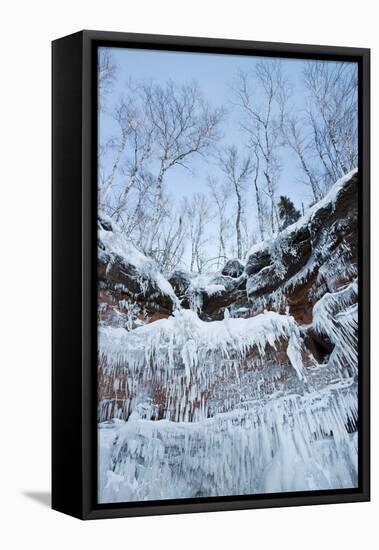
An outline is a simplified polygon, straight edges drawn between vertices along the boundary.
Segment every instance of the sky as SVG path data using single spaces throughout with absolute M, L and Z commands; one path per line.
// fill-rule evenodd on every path
M 111 115 L 112 109 L 126 93 L 126 83 L 130 80 L 139 81 L 148 79 L 158 84 L 163 84 L 170 79 L 178 86 L 196 80 L 206 100 L 213 106 L 226 106 L 227 115 L 221 129 L 224 136 L 221 145 L 234 145 L 246 155 L 247 138 L 240 126 L 241 112 L 235 104 L 235 97 L 232 87 L 239 71 L 253 74 L 256 63 L 263 59 L 258 57 L 182 52 L 175 52 L 121 48 L 110 48 L 112 59 L 117 68 L 115 82 L 106 97 L 105 112 L 99 112 L 99 142 L 103 143 L 117 132 L 117 126 Z M 179 204 L 184 196 L 191 197 L 192 194 L 200 192 L 207 193 L 207 177 L 221 175 L 216 159 L 209 158 L 203 159 L 198 156 L 191 163 L 191 172 L 179 166 L 167 174 L 166 189 L 171 198 Z M 308 206 L 312 199 L 310 188 L 300 181 L 303 176 L 296 154 L 288 147 L 282 147 L 279 154 L 282 169 L 278 183 L 277 196 L 288 195 L 299 210 Z M 303 82 L 303 71 L 306 61 L 294 59 L 282 59 L 282 73 L 291 84 L 292 90 L 290 101 L 300 110 L 305 108 L 307 92 Z M 251 187 L 250 201 L 252 216 L 255 217 L 254 194 Z
M 108 107 L 116 103 L 125 93 L 125 84 L 131 78 L 135 80 L 151 79 L 161 85 L 171 78 L 178 85 L 183 84 L 193 79 L 197 81 L 207 100 L 215 106 L 225 105 L 228 111 L 227 121 L 224 125 L 225 139 L 226 144 L 234 144 L 239 148 L 245 148 L 246 138 L 241 131 L 238 124 L 238 109 L 233 104 L 233 96 L 232 85 L 239 70 L 248 72 L 254 70 L 254 64 L 262 58 L 254 57 L 182 52 L 173 52 L 119 48 L 111 48 L 112 58 L 117 66 L 117 79 L 107 98 Z M 310 199 L 309 189 L 298 182 L 300 173 L 295 155 L 288 148 L 281 150 L 282 172 L 278 189 L 279 194 L 288 194 L 299 207 L 304 200 L 306 204 Z M 208 162 L 197 160 L 193 166 L 193 175 L 179 167 L 168 183 L 170 192 L 180 195 L 204 190 L 206 179 L 204 171 L 211 172 Z M 303 60 L 283 59 L 283 72 L 294 85 L 293 98 L 296 103 L 304 103 L 305 93 L 302 81 Z M 100 115 L 100 140 L 117 129 L 107 113 Z

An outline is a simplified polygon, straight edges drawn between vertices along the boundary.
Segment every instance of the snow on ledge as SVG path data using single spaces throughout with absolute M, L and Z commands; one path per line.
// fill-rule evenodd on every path
M 358 173 L 358 168 L 355 168 L 336 182 L 325 196 L 306 211 L 304 215 L 295 222 L 287 227 L 276 235 L 265 240 L 257 243 L 250 249 L 246 256 L 246 262 L 249 257 L 271 246 L 273 240 L 280 239 L 280 235 L 288 235 L 298 230 L 310 222 L 317 211 L 328 206 L 328 205 L 332 204 L 334 209 L 337 198 L 340 192 L 348 181 L 350 181 L 353 176 Z
M 174 354 L 179 353 L 189 378 L 191 370 L 201 367 L 208 353 L 220 353 L 225 358 L 235 353 L 242 359 L 254 348 L 258 349 L 261 356 L 265 355 L 266 344 L 275 349 L 282 338 L 287 341 L 287 352 L 289 359 L 299 378 L 304 378 L 301 351 L 301 338 L 300 331 L 293 317 L 269 311 L 248 319 L 232 318 L 209 322 L 202 321 L 194 311 L 181 309 L 177 311 L 171 316 L 137 328 L 129 333 L 123 328 L 99 327 L 99 351 L 106 356 L 109 363 L 125 362 L 129 366 L 133 364 L 133 368 L 143 368 L 146 361 L 152 358 L 158 367 L 169 370 L 176 367 Z
M 135 246 L 127 239 L 117 224 L 106 215 L 101 214 L 101 218 L 111 226 L 112 230 L 106 231 L 100 224 L 98 228 L 98 240 L 102 242 L 112 261 L 119 257 L 126 263 L 136 268 L 140 275 L 144 278 L 149 279 L 155 283 L 159 289 L 161 293 L 170 297 L 175 307 L 179 307 L 179 302 L 171 285 L 159 270 L 158 266 L 154 260 L 145 256 L 144 254 L 137 250 Z M 98 254 L 101 258 L 101 249 Z

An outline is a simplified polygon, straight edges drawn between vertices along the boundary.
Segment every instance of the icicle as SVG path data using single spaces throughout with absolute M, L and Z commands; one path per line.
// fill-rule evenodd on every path
M 188 412 L 183 408 L 180 422 L 158 421 L 154 422 L 143 419 L 100 425 L 100 501 L 103 502 L 207 496 L 355 487 L 357 483 L 357 435 L 346 430 L 347 419 L 356 413 L 356 385 L 336 385 L 322 392 L 310 393 L 302 397 L 294 395 L 266 401 L 259 400 L 251 404 L 247 410 L 236 410 L 194 423 L 188 422 Z

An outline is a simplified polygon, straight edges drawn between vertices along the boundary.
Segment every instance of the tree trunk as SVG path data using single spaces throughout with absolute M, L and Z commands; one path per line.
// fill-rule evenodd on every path
M 154 236 L 156 235 L 156 231 L 160 218 L 161 211 L 162 207 L 162 189 L 164 176 L 166 169 L 162 160 L 159 172 L 156 185 L 156 190 L 154 200 L 154 204 L 153 213 L 151 221 L 150 228 L 148 234 L 148 238 L 145 250 L 147 254 L 151 255 L 153 247 Z
M 235 186 L 237 198 L 237 207 L 236 226 L 237 248 L 237 257 L 241 260 L 242 253 L 241 246 L 241 231 L 240 227 L 241 221 L 241 196 L 237 185 Z
M 310 170 L 306 163 L 306 162 L 301 151 L 298 151 L 298 153 L 301 163 L 303 169 L 309 180 L 311 187 L 314 199 L 317 201 L 321 198 L 318 187 L 317 183 Z
M 258 219 L 258 223 L 261 241 L 262 240 L 263 242 L 264 238 L 263 215 L 261 200 L 261 199 L 258 186 L 259 164 L 259 158 L 257 154 L 256 156 L 256 163 L 257 161 L 256 167 L 254 181 L 255 194 L 256 200 Z
M 122 140 L 119 147 L 117 151 L 116 157 L 110 174 L 106 180 L 101 194 L 102 196 L 102 201 L 104 201 L 112 184 L 114 179 L 123 154 L 125 150 L 127 142 L 127 136 L 126 132 L 123 132 Z

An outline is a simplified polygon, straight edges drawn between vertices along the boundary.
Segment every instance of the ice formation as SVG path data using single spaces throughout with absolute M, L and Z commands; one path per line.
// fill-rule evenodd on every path
M 101 502 L 109 502 L 214 496 L 329 489 L 356 486 L 357 442 L 356 433 L 348 433 L 346 426 L 350 419 L 356 419 L 356 396 L 353 387 L 339 384 L 322 393 L 312 393 L 304 397 L 293 395 L 251 404 L 248 409 L 238 409 L 198 422 L 171 422 L 167 420 L 153 421 L 140 418 L 137 414 L 125 422 L 110 421 L 102 424 L 99 433 L 100 456 L 99 473 Z
M 128 299 L 114 307 L 112 322 L 101 322 L 99 326 L 99 384 L 103 388 L 99 404 L 99 502 L 116 502 L 349 488 L 357 485 L 357 322 L 357 271 L 351 248 L 340 227 L 350 225 L 346 220 L 333 220 L 328 227 L 313 223 L 321 209 L 336 208 L 341 192 L 354 176 L 354 172 L 337 182 L 327 196 L 272 242 L 255 246 L 251 254 L 263 259 L 256 272 L 244 273 L 234 279 L 222 275 L 186 276 L 187 285 L 180 298 L 155 264 L 122 239 L 122 231 L 100 229 L 102 253 L 110 263 L 121 257 L 131 263 L 144 281 L 153 281 L 158 291 L 172 301 L 172 313 L 151 322 L 141 308 Z M 293 234 L 304 227 L 311 233 L 309 257 L 303 255 L 303 264 L 295 272 L 286 258 L 291 255 L 297 261 L 298 249 L 290 247 Z M 297 292 L 309 305 L 309 322 L 290 314 Z M 202 315 L 204 295 L 209 300 L 219 300 L 223 318 Z M 245 301 L 227 306 L 224 296 L 243 284 Z M 276 286 L 264 291 L 268 278 L 276 281 Z M 187 301 L 187 308 L 183 307 L 183 296 Z

